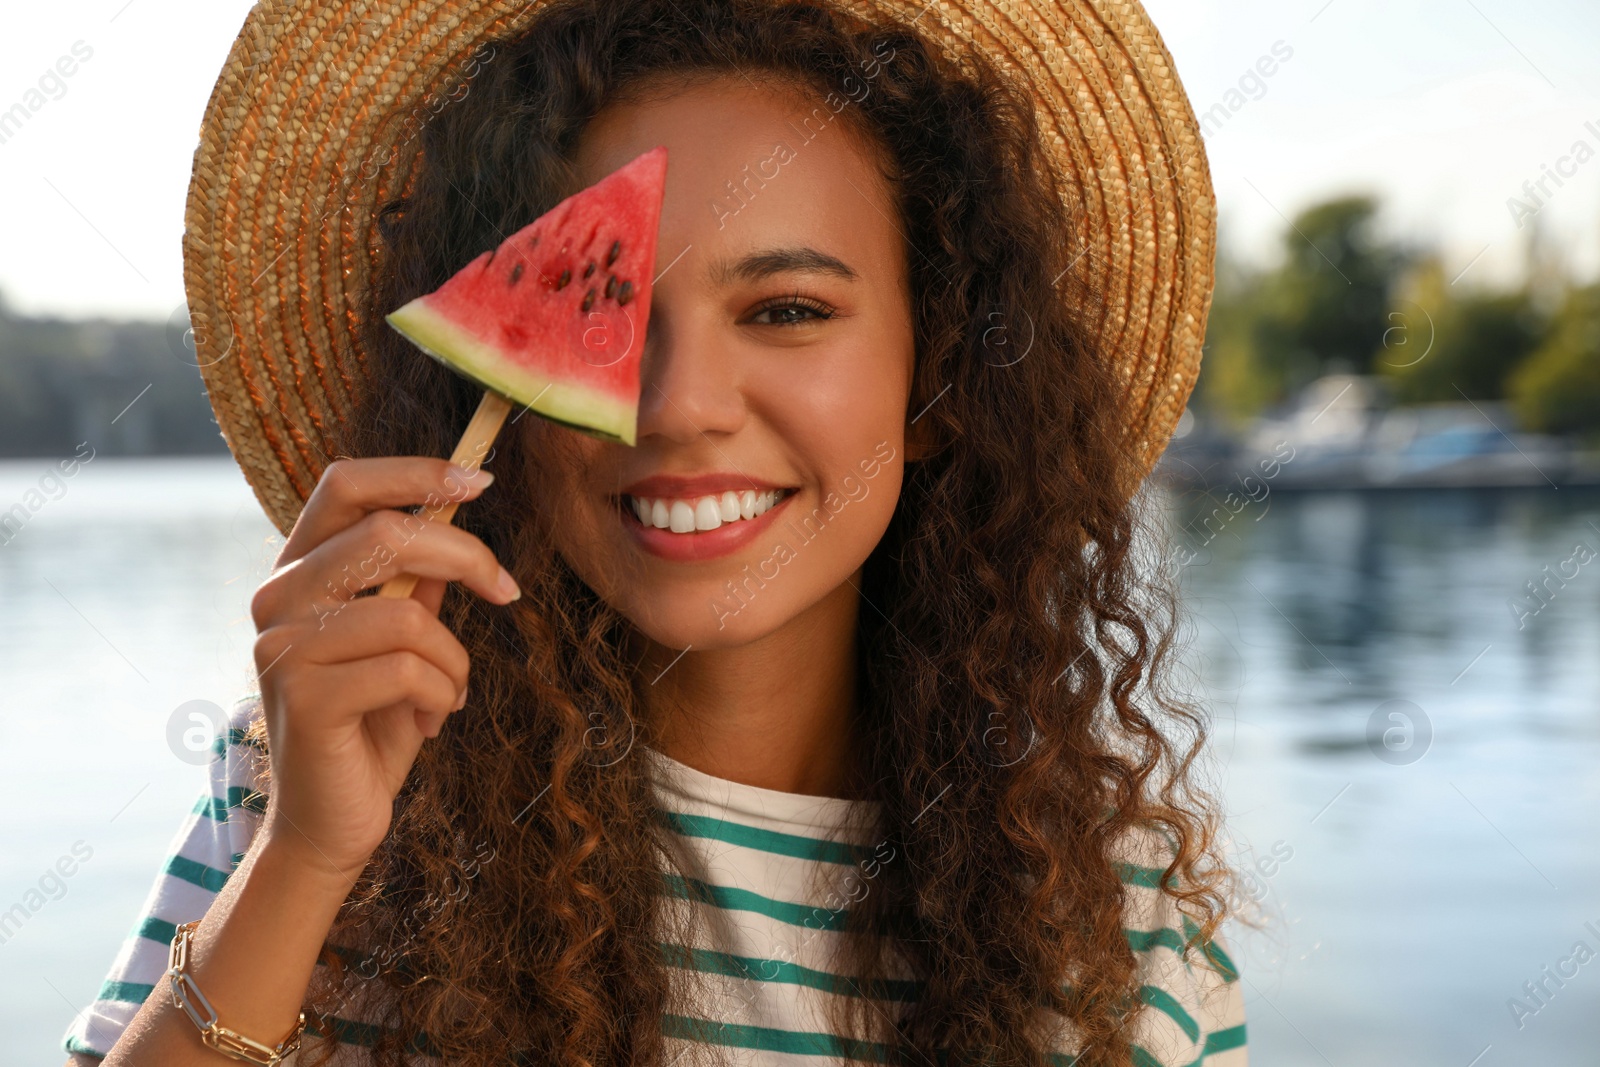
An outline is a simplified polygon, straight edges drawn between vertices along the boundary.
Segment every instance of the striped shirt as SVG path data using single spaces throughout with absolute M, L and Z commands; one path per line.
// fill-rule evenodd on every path
M 834 972 L 847 904 L 892 852 L 872 835 L 878 802 L 783 793 L 714 777 L 643 746 L 655 787 L 658 817 L 668 825 L 678 871 L 664 872 L 667 930 L 692 930 L 690 937 L 660 943 L 664 962 L 693 976 L 693 1008 L 662 1015 L 668 1063 L 693 1064 L 695 1049 L 721 1045 L 732 1063 L 754 1067 L 827 1067 L 839 1060 L 884 1061 L 884 1046 L 836 1037 L 828 1023 L 831 999 L 861 995 L 902 1002 L 916 999 L 918 983 L 903 975 L 866 988 Z M 231 708 L 229 736 L 216 738 L 209 785 L 180 825 L 133 927 L 125 937 L 92 1005 L 76 1017 L 62 1040 L 64 1050 L 104 1056 L 163 977 L 175 925 L 203 915 L 247 850 L 265 808 L 242 737 L 252 715 L 260 715 L 259 699 L 251 694 Z M 1129 893 L 1123 931 L 1137 958 L 1144 1003 L 1133 1034 L 1137 1067 L 1246 1067 L 1245 1022 L 1238 974 L 1219 939 L 1204 952 L 1180 952 L 1195 926 L 1159 888 L 1161 857 L 1154 849 L 1120 868 Z M 343 1041 L 370 1045 L 374 1026 L 358 1018 L 332 1020 Z M 1068 1067 L 1074 1058 L 1064 1046 L 1050 1057 L 1054 1067 Z M 359 1064 L 358 1052 L 347 1048 L 332 1063 Z M 322 1036 L 309 1024 L 302 1049 L 311 1050 Z

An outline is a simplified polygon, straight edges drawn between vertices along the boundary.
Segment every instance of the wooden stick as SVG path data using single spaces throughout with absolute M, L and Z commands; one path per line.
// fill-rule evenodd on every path
M 451 456 L 451 462 L 471 472 L 477 470 L 501 428 L 512 406 L 509 401 L 492 391 L 486 391 L 478 407 Z M 405 598 L 411 595 L 418 581 L 418 575 L 403 573 L 390 579 L 377 592 L 378 597 Z M 428 521 L 451 522 L 460 501 L 453 500 L 429 517 Z

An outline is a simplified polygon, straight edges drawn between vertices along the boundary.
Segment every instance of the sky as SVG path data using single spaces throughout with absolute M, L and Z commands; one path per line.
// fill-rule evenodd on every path
M 1329 196 L 1370 191 L 1382 202 L 1381 226 L 1394 239 L 1441 248 L 1452 276 L 1465 286 L 1505 284 L 1516 278 L 1535 226 L 1581 279 L 1600 275 L 1600 5 L 1592 0 L 1145 0 L 1198 114 L 1212 114 L 1205 143 L 1218 196 L 1224 253 L 1255 264 L 1270 264 L 1294 212 Z M 216 76 L 251 4 L 242 0 L 86 0 L 78 3 L 13 5 L 0 44 L 0 113 L 52 78 L 44 104 L 0 146 L 0 201 L 5 207 L 0 253 L 0 297 L 14 313 L 169 319 L 184 306 L 181 252 L 184 204 L 200 121 Z M 1548 195 L 1531 201 L 1523 185 L 1543 179 Z M 1556 167 L 1568 173 L 1559 187 L 1545 174 Z

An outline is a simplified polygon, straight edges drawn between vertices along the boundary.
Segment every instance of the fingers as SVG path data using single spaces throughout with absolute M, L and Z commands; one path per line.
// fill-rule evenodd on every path
M 452 678 L 426 657 L 408 648 L 374 656 L 285 673 L 273 682 L 277 706 L 285 709 L 295 723 L 291 732 L 304 739 L 345 727 L 375 711 L 401 705 L 443 717 L 456 710 L 461 702 L 461 690 Z
M 379 586 L 400 573 L 413 573 L 424 579 L 461 582 L 492 603 L 506 604 L 520 595 L 511 576 L 506 573 L 490 549 L 478 537 L 449 524 L 391 509 L 373 512 L 333 536 L 275 574 L 259 588 L 250 605 L 258 630 L 297 619 L 322 617 L 341 611 L 362 591 Z
M 468 685 L 470 657 L 463 645 L 435 615 L 435 610 L 415 598 L 392 599 L 361 598 L 326 616 L 271 628 L 259 635 L 255 650 L 258 668 L 264 675 L 269 664 L 283 676 L 305 673 L 307 668 L 322 669 L 405 652 L 421 661 L 448 682 L 450 700 L 445 710 L 453 710 L 458 696 Z M 370 710 L 391 702 L 372 698 L 363 710 Z
M 294 526 L 277 563 L 280 567 L 294 562 L 338 532 L 348 528 L 376 509 L 423 505 L 425 515 L 452 501 L 464 501 L 476 497 L 493 479 L 489 473 L 478 468 L 471 472 L 444 459 L 416 456 L 337 459 L 325 469 Z
M 397 760 L 396 766 L 409 767 L 423 738 L 436 736 L 444 720 L 462 705 L 462 696 L 445 674 L 412 651 L 398 651 L 319 669 L 319 691 L 326 692 L 330 717 L 359 718 L 386 761 Z
M 440 731 L 447 715 L 427 712 L 417 708 L 414 713 L 416 729 L 424 736 L 429 738 L 436 737 Z
M 437 616 L 440 610 L 443 596 L 447 583 L 441 579 L 433 578 L 419 578 L 411 597 L 426 606 L 431 614 Z

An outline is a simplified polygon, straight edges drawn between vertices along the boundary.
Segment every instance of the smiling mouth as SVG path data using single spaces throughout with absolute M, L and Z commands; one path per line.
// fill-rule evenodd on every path
M 625 521 L 631 520 L 644 527 L 682 534 L 702 533 L 757 518 L 795 492 L 794 488 L 758 491 L 729 491 L 692 498 L 650 498 L 619 494 L 614 500 Z

